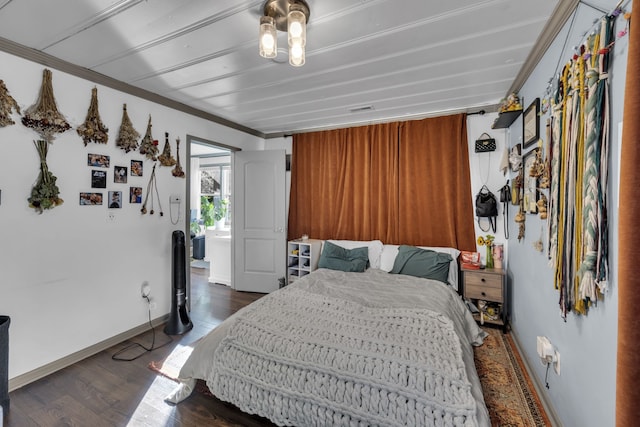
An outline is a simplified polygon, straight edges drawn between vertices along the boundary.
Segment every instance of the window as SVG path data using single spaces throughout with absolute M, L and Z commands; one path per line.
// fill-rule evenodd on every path
M 211 203 L 218 207 L 222 200 L 226 200 L 227 206 L 227 211 L 225 217 L 225 223 L 228 224 L 230 223 L 231 214 L 229 201 L 231 194 L 231 168 L 229 164 L 221 164 L 217 165 L 208 165 L 200 168 L 201 175 L 200 182 L 200 195 L 205 198 Z

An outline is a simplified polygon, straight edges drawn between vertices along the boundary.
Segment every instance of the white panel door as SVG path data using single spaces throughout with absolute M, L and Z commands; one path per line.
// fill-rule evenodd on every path
M 232 285 L 236 290 L 269 293 L 279 288 L 279 279 L 285 277 L 286 269 L 286 249 L 285 150 L 266 150 L 264 151 L 239 151 L 233 153 L 233 227 L 234 275 L 232 279 Z

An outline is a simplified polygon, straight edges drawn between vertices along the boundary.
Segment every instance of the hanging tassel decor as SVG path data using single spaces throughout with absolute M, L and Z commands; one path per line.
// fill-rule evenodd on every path
M 150 114 L 147 127 L 146 132 L 140 144 L 139 152 L 145 155 L 149 159 L 155 161 L 157 160 L 158 152 L 158 141 L 153 139 L 151 133 L 152 129 L 151 116 Z
M 155 174 L 156 168 L 156 164 L 154 164 L 153 167 L 149 182 L 147 187 L 147 191 L 143 205 L 141 209 L 141 212 L 143 215 L 147 213 L 147 203 L 151 197 L 151 204 L 149 214 L 152 215 L 155 213 L 154 208 L 154 198 L 157 198 L 160 211 L 159 214 L 162 218 L 163 212 L 161 205 L 159 194 L 157 187 L 156 175 Z
M 176 142 L 177 160 L 176 165 L 172 171 L 172 174 L 174 177 L 185 178 L 185 174 L 182 168 L 180 163 L 179 148 L 180 142 L 180 138 L 176 138 Z
M 47 142 L 53 142 L 56 133 L 62 133 L 70 129 L 71 127 L 62 114 L 58 111 L 53 91 L 52 78 L 52 72 L 46 68 L 43 72 L 43 79 L 38 99 L 35 104 L 30 107 L 26 110 L 22 120 L 23 125 L 33 129 Z
M 51 209 L 63 203 L 63 201 L 59 196 L 59 189 L 56 184 L 57 179 L 49 170 L 46 161 L 49 145 L 48 141 L 42 140 L 34 141 L 40 160 L 40 172 L 36 183 L 31 190 L 31 195 L 28 199 L 29 207 L 33 208 L 41 214 L 44 209 Z
M 20 109 L 17 103 L 14 98 L 10 95 L 8 90 L 3 80 L 0 80 L 0 127 L 4 127 L 15 124 L 11 117 L 12 111 L 14 110 L 20 115 Z
M 169 141 L 169 136 L 168 132 L 165 132 L 165 142 L 162 154 L 158 156 L 158 160 L 162 166 L 173 166 L 176 164 L 176 160 L 172 157 L 170 144 Z
M 116 145 L 122 149 L 127 153 L 138 148 L 138 143 L 137 141 L 140 135 L 134 128 L 128 115 L 127 110 L 126 104 L 123 104 L 123 111 L 121 123 L 119 130 L 118 136 L 116 140 Z
M 97 89 L 95 86 L 92 90 L 92 94 L 90 104 L 85 121 L 84 123 L 77 128 L 78 135 L 82 137 L 85 147 L 90 142 L 106 144 L 108 140 L 108 129 L 102 122 L 99 113 L 98 106 Z

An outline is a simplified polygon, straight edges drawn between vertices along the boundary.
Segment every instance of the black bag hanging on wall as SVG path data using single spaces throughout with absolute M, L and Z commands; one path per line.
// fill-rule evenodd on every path
M 498 213 L 497 208 L 497 200 L 494 194 L 490 192 L 486 185 L 483 186 L 477 195 L 475 200 L 476 208 L 476 214 L 479 227 L 483 231 L 489 231 L 489 227 L 485 230 L 480 223 L 480 218 L 488 218 L 490 226 L 494 233 L 496 232 L 497 224 L 497 217 Z
M 475 152 L 478 153 L 487 152 L 491 152 L 496 150 L 496 143 L 495 139 L 491 138 L 487 133 L 483 133 L 478 140 L 475 141 Z
M 501 188 L 499 192 L 500 196 L 500 201 L 503 205 L 503 214 L 504 224 L 503 222 L 505 238 L 507 239 L 509 238 L 508 219 L 508 205 L 511 200 L 511 189 L 509 185 L 509 180 L 507 180 L 506 184 Z

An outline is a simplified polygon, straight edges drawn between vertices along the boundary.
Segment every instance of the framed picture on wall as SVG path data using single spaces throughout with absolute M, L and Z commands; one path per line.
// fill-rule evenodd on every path
M 79 203 L 81 206 L 96 205 L 103 205 L 103 193 L 91 192 L 80 192 L 79 195 Z
M 98 170 L 92 170 L 91 173 L 91 187 L 94 188 L 106 188 L 106 179 L 107 173 L 106 171 Z
M 131 160 L 131 165 L 130 170 L 131 176 L 143 176 L 143 162 L 139 160 Z
M 122 208 L 122 192 L 120 191 L 108 191 L 108 207 L 111 208 Z
M 114 166 L 114 183 L 127 183 L 127 167 L 125 166 Z
M 142 203 L 142 187 L 130 187 L 130 203 Z
M 539 117 L 540 99 L 536 98 L 525 111 L 523 115 L 523 148 L 526 148 L 536 143 L 539 138 Z
M 522 169 L 523 179 L 523 201 L 524 211 L 528 213 L 537 213 L 537 201 L 539 197 L 538 186 L 538 176 L 531 176 L 531 171 L 535 163 L 538 152 L 541 148 L 536 148 L 526 153 L 523 159 Z
M 110 164 L 110 156 L 101 154 L 95 154 L 89 153 L 88 156 L 88 166 L 108 168 Z

